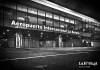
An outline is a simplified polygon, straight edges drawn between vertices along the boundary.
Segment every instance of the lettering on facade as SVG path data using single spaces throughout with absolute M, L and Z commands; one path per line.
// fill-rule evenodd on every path
M 75 34 L 81 34 L 79 32 L 73 31 L 71 32 Z
M 23 28 L 30 28 L 37 29 L 37 28 L 41 30 L 45 30 L 54 31 L 60 32 L 59 31 L 64 33 L 68 33 L 79 34 L 79 32 L 78 32 L 67 30 L 56 28 L 51 27 L 47 26 L 37 25 L 29 24 L 25 23 L 17 22 L 13 20 L 11 23 L 11 25 L 13 25 L 20 28 L 20 27 Z

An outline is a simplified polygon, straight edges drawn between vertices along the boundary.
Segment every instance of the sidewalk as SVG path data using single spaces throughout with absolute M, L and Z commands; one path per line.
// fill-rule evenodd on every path
M 44 47 L 42 48 L 0 48 L 0 52 L 8 50 L 11 51 L 9 50 L 14 51 L 31 51 L 35 50 L 33 51 L 40 50 L 56 50 L 61 51 L 59 50 L 63 51 L 72 50 L 72 51 L 77 50 L 86 50 L 96 48 L 94 47 L 58 47 L 60 48 L 56 47 L 52 48 L 54 47 L 50 48 L 45 47 L 47 48 Z
M 84 49 L 94 48 L 92 47 L 61 47 L 57 48 L 39 48 L 42 50 L 63 50 L 61 51 L 66 50 L 78 50 L 81 49 L 79 50 L 83 49 L 86 50 Z

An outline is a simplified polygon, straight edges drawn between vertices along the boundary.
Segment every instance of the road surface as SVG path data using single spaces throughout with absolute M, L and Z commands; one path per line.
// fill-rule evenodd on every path
M 1 68 L 0 70 L 90 70 L 90 69 L 94 70 L 98 70 L 100 62 L 99 61 L 100 59 L 99 50 L 98 50 L 94 48 L 65 48 L 61 49 L 63 48 L 58 49 L 54 48 L 55 49 L 49 48 L 45 49 L 45 48 L 38 49 L 34 48 L 36 49 L 6 49 L 6 50 L 4 49 L 0 50 L 1 54 L 0 52 L 0 62 Z M 81 65 L 78 63 L 83 63 L 81 62 L 85 62 L 98 63 L 94 65 L 89 64 L 85 65 Z

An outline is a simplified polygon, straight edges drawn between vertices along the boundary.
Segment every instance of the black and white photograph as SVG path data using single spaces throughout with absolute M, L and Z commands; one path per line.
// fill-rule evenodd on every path
M 0 70 L 99 70 L 100 68 L 100 12 L 99 1 L 93 0 L 0 0 Z

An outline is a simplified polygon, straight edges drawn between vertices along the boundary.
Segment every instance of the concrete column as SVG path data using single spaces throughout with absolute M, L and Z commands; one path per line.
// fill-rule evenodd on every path
M 62 47 L 62 38 L 60 34 L 58 38 L 59 46 L 60 47 Z

